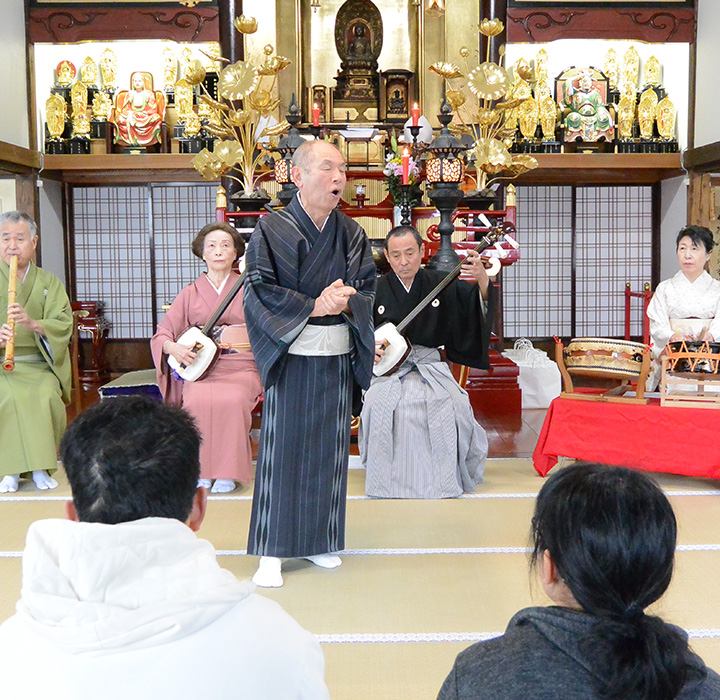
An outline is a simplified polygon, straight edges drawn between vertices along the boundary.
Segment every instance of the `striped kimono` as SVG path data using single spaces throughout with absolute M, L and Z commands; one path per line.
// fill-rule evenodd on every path
M 287 208 L 260 220 L 249 242 L 246 258 L 245 316 L 249 336 L 265 391 L 261 433 L 247 553 L 261 556 L 300 557 L 343 550 L 348 455 L 353 380 L 364 389 L 370 384 L 374 351 L 372 310 L 376 274 L 370 246 L 362 228 L 351 219 L 334 210 L 320 232 L 295 197 Z M 307 325 L 347 324 L 350 330 L 350 353 L 321 356 L 291 354 L 289 348 Z M 316 297 L 337 278 L 358 290 L 349 300 L 350 314 L 309 319 Z

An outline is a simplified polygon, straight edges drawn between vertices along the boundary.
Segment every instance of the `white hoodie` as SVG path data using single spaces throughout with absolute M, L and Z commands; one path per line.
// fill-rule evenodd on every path
M 0 656 L 4 671 L 0 686 L 2 700 L 98 700 L 254 699 L 328 699 L 324 678 L 324 660 L 318 642 L 275 603 L 254 594 L 254 584 L 240 581 L 218 565 L 214 548 L 178 520 L 151 518 L 116 525 L 51 520 L 37 521 L 29 528 L 23 562 L 23 587 L 16 614 L 0 626 Z

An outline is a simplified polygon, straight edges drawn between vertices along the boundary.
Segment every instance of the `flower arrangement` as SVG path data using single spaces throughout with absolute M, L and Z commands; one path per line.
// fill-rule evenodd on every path
M 265 146 L 257 141 L 259 136 L 277 137 L 290 127 L 286 120 L 269 127 L 260 123 L 260 117 L 268 117 L 279 106 L 279 100 L 273 99 L 272 94 L 278 74 L 290 64 L 290 60 L 280 55 L 273 56 L 274 48 L 269 45 L 264 48 L 264 60 L 257 66 L 247 61 L 241 61 L 225 66 L 219 74 L 218 87 L 218 101 L 212 98 L 202 84 L 206 73 L 198 60 L 195 68 L 186 78 L 190 83 L 202 85 L 203 93 L 200 97 L 212 113 L 209 122 L 204 128 L 221 139 L 215 143 L 213 150 L 203 149 L 191 162 L 194 168 L 207 180 L 216 180 L 224 175 L 242 183 L 244 197 L 253 196 L 259 174 L 258 167 L 267 153 Z M 254 33 L 257 29 L 257 20 L 243 16 L 235 19 L 234 26 L 242 35 Z M 229 64 L 228 60 L 221 57 L 212 57 L 216 60 Z M 262 84 L 265 78 L 270 79 L 270 84 Z
M 515 130 L 508 117 L 525 99 L 512 97 L 512 82 L 503 66 L 489 61 L 489 42 L 485 61 L 470 71 L 467 59 L 471 51 L 466 47 L 462 47 L 459 52 L 465 63 L 465 71 L 453 63 L 437 62 L 428 68 L 445 80 L 446 96 L 460 123 L 458 131 L 472 136 L 473 144 L 471 153 L 474 157 L 477 190 L 481 191 L 494 181 L 500 179 L 513 179 L 522 173 L 537 167 L 538 163 L 532 156 L 511 154 L 509 150 Z M 503 23 L 498 20 L 483 19 L 477 28 L 485 37 L 498 36 L 504 29 Z M 467 81 L 461 85 L 456 82 L 462 79 Z
M 403 169 L 402 159 L 395 131 L 393 129 L 390 140 L 391 150 L 386 157 L 386 164 L 383 171 L 387 190 L 391 195 L 396 206 L 400 206 L 402 202 L 402 192 L 401 188 Z M 412 186 L 410 190 L 410 207 L 415 206 L 421 202 L 422 193 L 418 185 L 421 181 L 421 170 L 414 158 L 409 156 L 408 183 Z

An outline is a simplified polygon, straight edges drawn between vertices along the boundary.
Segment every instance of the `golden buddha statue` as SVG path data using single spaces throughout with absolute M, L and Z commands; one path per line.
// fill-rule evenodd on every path
M 670 140 L 675 138 L 675 109 L 674 105 L 667 96 L 657 104 L 657 124 L 658 132 L 661 138 Z
M 182 79 L 184 79 L 193 71 L 194 65 L 194 61 L 192 56 L 192 52 L 190 48 L 186 46 L 183 49 L 181 53 L 180 64 L 180 74 Z
M 174 91 L 175 93 L 175 104 L 178 123 L 184 123 L 187 119 L 188 115 L 193 111 L 193 86 L 183 78 L 175 83 Z
M 93 98 L 92 111 L 93 119 L 97 121 L 105 121 L 109 118 L 112 107 L 112 103 L 106 92 L 100 92 Z
M 558 108 L 550 93 L 550 89 L 545 85 L 539 92 L 538 104 L 539 110 L 539 118 L 544 140 L 551 141 L 555 139 L 555 134 L 557 123 L 557 116 Z
M 221 69 L 221 63 L 218 59 L 222 57 L 221 48 L 219 42 L 209 42 L 206 53 L 212 58 L 206 69 L 210 72 L 214 72 L 219 73 Z
M 165 92 L 170 92 L 172 91 L 177 80 L 177 75 L 178 63 L 174 52 L 171 47 L 166 47 L 163 51 L 163 84 Z
M 191 138 L 196 137 L 201 130 L 202 126 L 199 116 L 195 112 L 191 110 L 186 117 L 185 122 L 184 131 L 186 136 Z
M 624 95 L 620 100 L 618 104 L 617 118 L 618 124 L 618 135 L 621 140 L 627 140 L 632 138 L 635 113 L 635 100 L 628 95 Z
M 107 91 L 111 92 L 115 90 L 117 86 L 117 56 L 111 49 L 107 48 L 102 53 L 99 64 L 103 86 Z
M 56 66 L 57 85 L 64 87 L 68 87 L 72 82 L 76 74 L 75 66 L 70 61 L 64 60 Z
M 81 114 L 73 118 L 72 123 L 72 131 L 71 138 L 80 138 L 87 139 L 90 132 L 90 124 L 86 114 Z
M 655 92 L 652 88 L 648 88 L 642 95 L 638 107 L 638 120 L 640 128 L 640 132 L 641 138 L 649 140 L 653 138 L 653 131 L 657 113 L 658 98 Z
M 525 139 L 534 139 L 539 117 L 539 108 L 538 103 L 530 94 L 518 107 L 518 121 L 521 133 Z
M 617 55 L 616 51 L 611 48 L 605 55 L 603 71 L 608 79 L 610 89 L 616 90 L 618 86 L 618 81 L 619 73 Z
M 98 67 L 94 60 L 88 55 L 80 66 L 80 79 L 86 86 L 95 88 L 97 86 L 98 72 Z
M 622 80 L 623 84 L 630 83 L 636 88 L 638 84 L 639 64 L 639 55 L 633 45 L 625 53 L 623 59 Z
M 645 63 L 643 72 L 644 76 L 644 86 L 660 86 L 660 80 L 661 66 L 659 61 L 655 56 L 651 56 Z
M 72 118 L 74 119 L 82 115 L 86 115 L 88 103 L 88 91 L 86 86 L 83 82 L 79 80 L 73 86 L 71 90 Z
M 59 95 L 53 93 L 46 102 L 46 123 L 51 140 L 59 140 L 63 133 L 65 128 L 65 120 L 67 105 L 66 101 Z
M 548 85 L 548 65 L 549 57 L 547 52 L 545 49 L 541 49 L 537 54 L 535 58 L 535 69 L 536 91 L 536 99 L 538 96 L 538 91 L 542 90 L 542 87 Z

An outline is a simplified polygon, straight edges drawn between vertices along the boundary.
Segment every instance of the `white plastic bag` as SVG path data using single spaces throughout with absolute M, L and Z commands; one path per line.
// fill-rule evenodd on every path
M 519 368 L 519 383 L 522 393 L 522 409 L 548 408 L 553 399 L 560 395 L 561 389 L 561 375 L 556 363 L 552 361 L 544 351 L 534 348 L 531 341 L 525 338 L 515 340 L 514 349 L 505 351 L 501 354 L 517 364 Z

